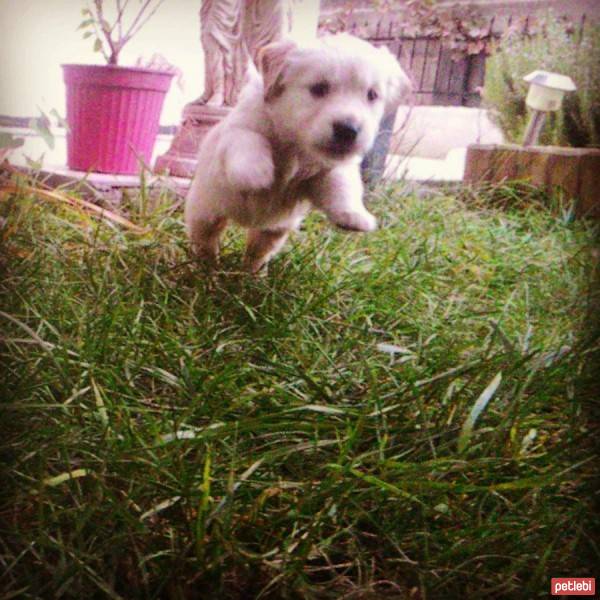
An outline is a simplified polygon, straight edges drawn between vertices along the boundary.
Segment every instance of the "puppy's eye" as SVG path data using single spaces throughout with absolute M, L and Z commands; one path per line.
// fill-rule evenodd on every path
M 323 81 L 317 83 L 310 86 L 309 90 L 312 96 L 316 98 L 320 98 L 324 97 L 328 94 L 330 90 L 330 86 L 327 81 Z
M 367 94 L 367 98 L 369 102 L 373 102 L 377 100 L 379 96 L 378 95 L 378 94 L 373 88 L 369 89 Z

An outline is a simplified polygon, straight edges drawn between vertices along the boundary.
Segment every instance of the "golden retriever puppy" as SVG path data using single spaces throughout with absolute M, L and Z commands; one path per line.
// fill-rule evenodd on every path
M 360 160 L 372 146 L 383 114 L 395 108 L 410 89 L 409 80 L 390 52 L 347 34 L 324 36 L 302 47 L 288 40 L 267 45 L 259 52 L 257 70 L 251 67 L 238 103 L 226 118 L 209 131 L 200 146 L 197 170 L 186 199 L 185 212 L 186 227 L 196 256 L 213 264 L 217 261 L 220 235 L 229 220 L 249 229 L 244 268 L 256 273 L 284 243 L 290 231 L 297 228 L 311 207 L 323 211 L 331 222 L 342 229 L 365 232 L 376 229 L 376 220 L 363 205 L 363 187 L 360 174 Z

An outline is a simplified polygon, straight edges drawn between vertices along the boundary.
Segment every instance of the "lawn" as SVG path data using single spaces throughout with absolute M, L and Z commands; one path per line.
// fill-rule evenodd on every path
M 593 538 L 599 523 L 593 509 L 597 475 L 591 359 L 599 357 L 599 340 L 591 328 L 594 227 L 525 199 L 528 189 L 506 188 L 479 194 L 435 192 L 423 197 L 397 186 L 374 193 L 371 206 L 382 222 L 379 231 L 363 237 L 335 231 L 315 213 L 261 278 L 240 273 L 242 238 L 235 230 L 226 236 L 220 271 L 210 274 L 190 261 L 179 212 L 168 194 L 131 196 L 124 205 L 128 219 L 148 229 L 144 235 L 23 193 L 0 198 L 1 448 L 3 461 L 0 506 L 0 588 L 7 598 L 166 598 L 170 599 L 329 598 L 547 598 L 551 576 L 592 576 L 600 558 Z

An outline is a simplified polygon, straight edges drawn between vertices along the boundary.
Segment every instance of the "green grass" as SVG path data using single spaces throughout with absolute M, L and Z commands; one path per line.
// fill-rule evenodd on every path
M 590 282 L 594 257 L 592 227 L 536 206 L 502 209 L 491 201 L 522 198 L 512 187 L 483 196 L 439 192 L 424 200 L 394 188 L 376 195 L 372 207 L 381 219 L 382 229 L 368 237 L 335 232 L 316 214 L 271 265 L 267 277 L 253 278 L 240 273 L 242 238 L 235 230 L 226 237 L 221 271 L 210 275 L 189 260 L 179 212 L 171 210 L 168 196 L 131 198 L 128 217 L 153 229 L 147 236 L 135 235 L 24 196 L 2 200 L 0 308 L 1 312 L 0 445 L 3 457 L 0 514 L 0 587 L 9 598 L 511 598 L 547 597 L 551 576 L 593 576 L 592 565 L 600 562 L 592 534 L 599 524 L 592 509 L 596 476 L 592 387 L 584 389 L 586 361 L 598 354 L 598 339 L 589 332 Z M 476 419 L 473 407 L 488 403 Z

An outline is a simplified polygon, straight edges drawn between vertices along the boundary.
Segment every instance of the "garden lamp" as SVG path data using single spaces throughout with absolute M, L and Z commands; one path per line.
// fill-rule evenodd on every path
M 559 110 L 566 92 L 575 90 L 576 86 L 570 77 L 541 70 L 537 70 L 525 76 L 524 80 L 530 84 L 529 90 L 526 100 L 527 106 L 533 111 L 523 139 L 523 146 L 529 146 L 537 142 L 546 118 L 546 113 Z

